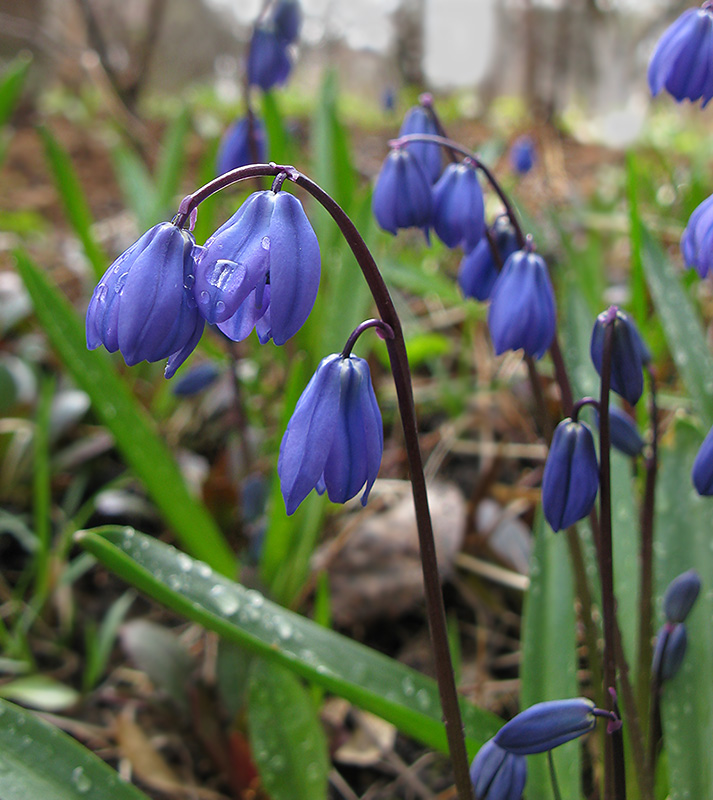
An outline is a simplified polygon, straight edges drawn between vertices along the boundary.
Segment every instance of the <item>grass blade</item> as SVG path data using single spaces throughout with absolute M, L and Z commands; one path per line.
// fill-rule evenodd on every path
M 32 62 L 32 56 L 23 51 L 10 62 L 0 77 L 0 129 L 8 122 L 19 100 L 26 77 Z

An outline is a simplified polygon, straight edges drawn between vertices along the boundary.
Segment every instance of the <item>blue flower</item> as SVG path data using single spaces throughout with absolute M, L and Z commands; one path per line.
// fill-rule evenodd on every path
M 544 470 L 542 485 L 542 504 L 545 518 L 555 532 L 566 528 L 588 515 L 593 507 L 599 487 L 599 470 L 592 432 L 585 423 L 566 418 L 558 424 L 553 436 Z
M 315 301 L 320 279 L 320 254 L 318 241 L 299 200 L 288 192 L 268 190 L 251 194 L 234 215 L 210 237 L 196 257 L 196 276 L 194 291 L 200 312 L 211 323 L 220 324 L 221 329 L 232 338 L 245 338 L 231 335 L 249 325 L 248 331 L 269 313 L 269 327 L 263 331 L 265 340 L 272 338 L 276 344 L 282 345 L 297 332 L 309 315 Z
M 684 624 L 667 622 L 660 629 L 656 639 L 651 670 L 653 675 L 661 682 L 672 679 L 679 671 L 684 659 L 687 647 L 687 630 Z
M 272 15 L 272 20 L 276 35 L 281 40 L 287 44 L 293 44 L 298 38 L 301 25 L 301 12 L 299 4 L 296 0 L 278 0 L 274 7 Z
M 686 619 L 697 599 L 701 586 L 700 578 L 694 569 L 690 569 L 673 579 L 666 589 L 663 601 L 663 610 L 668 623 L 681 623 Z
M 418 160 L 403 146 L 391 150 L 383 164 L 375 185 L 372 201 L 372 211 L 381 228 L 396 235 L 398 228 L 421 227 L 428 241 L 432 212 L 432 197 L 431 186 Z
M 681 249 L 686 265 L 695 268 L 701 278 L 705 278 L 713 266 L 713 195 L 705 200 L 694 210 L 684 231 L 681 240 Z
M 449 164 L 433 188 L 433 227 L 438 236 L 447 246 L 452 248 L 462 245 L 466 253 L 472 251 L 482 238 L 485 226 L 483 196 L 474 165 L 467 158 L 464 162 L 457 164 Z
M 441 174 L 442 168 L 442 156 L 440 144 L 426 142 L 409 142 L 404 146 L 420 164 L 428 180 L 432 184 L 436 182 Z M 406 113 L 399 132 L 399 136 L 414 134 L 441 135 L 433 113 L 423 106 L 419 105 L 413 107 Z
M 234 122 L 227 130 L 221 141 L 217 155 L 217 174 L 221 175 L 236 168 L 255 163 L 265 163 L 267 158 L 267 147 L 265 129 L 262 121 L 253 115 L 252 122 L 248 116 Z
M 500 729 L 493 739 L 496 744 L 508 752 L 517 755 L 526 755 L 544 752 L 583 735 L 592 730 L 596 723 L 594 703 L 586 698 L 576 698 L 563 700 L 549 701 L 536 704 L 517 715 Z
M 353 497 L 365 486 L 361 501 L 365 504 L 379 470 L 383 448 L 383 427 L 367 361 L 352 355 L 344 358 L 340 353 L 323 358 L 298 403 L 281 442 L 278 464 L 278 472 L 287 513 L 291 515 L 314 488 L 321 493 L 326 490 L 331 501 L 343 503 Z
M 274 86 L 283 84 L 289 75 L 292 65 L 288 54 L 286 41 L 278 36 L 274 26 L 260 26 L 255 28 L 251 41 L 247 64 L 248 83 L 252 86 L 257 86 L 264 91 L 268 91 Z
M 464 296 L 484 301 L 489 299 L 493 288 L 499 274 L 499 267 L 507 261 L 508 257 L 518 250 L 518 243 L 516 235 L 509 225 L 496 223 L 491 229 L 491 234 L 500 259 L 500 264 L 495 263 L 489 240 L 484 236 L 471 252 L 465 254 L 460 264 L 458 275 L 458 282 Z
M 186 397 L 194 395 L 202 391 L 212 384 L 220 376 L 221 372 L 215 363 L 210 361 L 206 361 L 191 368 L 179 379 L 173 384 L 172 392 L 175 396 Z
M 509 153 L 509 158 L 512 169 L 518 174 L 523 175 L 529 172 L 533 167 L 536 161 L 536 154 L 534 140 L 528 135 L 522 135 L 515 140 L 512 144 Z
M 641 454 L 645 445 L 645 441 L 639 432 L 633 419 L 618 407 L 610 405 L 609 410 L 611 445 L 627 456 L 634 458 Z M 599 417 L 597 413 L 596 419 L 599 426 Z
M 526 354 L 539 359 L 550 346 L 555 335 L 556 319 L 554 294 L 545 262 L 538 254 L 520 249 L 508 258 L 493 288 L 488 318 L 488 324 L 496 355 L 508 350 L 524 349 Z
M 195 267 L 193 256 L 194 240 L 191 234 L 168 221 L 152 227 L 110 266 L 95 289 L 89 304 L 86 317 L 86 339 L 89 350 L 104 345 L 109 352 L 120 351 L 129 367 L 143 360 L 152 362 L 171 357 L 167 377 L 171 376 L 190 353 L 200 338 L 204 324 L 198 312 L 190 287 L 194 277 Z
M 648 70 L 648 80 L 651 92 L 655 96 L 664 88 L 678 101 L 688 99 L 694 102 L 701 99 L 703 108 L 713 96 L 713 12 L 707 2 L 703 8 L 687 10 L 665 31 L 658 43 L 651 59 Z
M 713 496 L 713 428 L 711 428 L 698 451 L 692 469 L 692 480 L 697 492 L 703 496 Z
M 643 393 L 643 365 L 650 361 L 651 356 L 630 316 L 617 308 L 614 321 L 610 323 L 613 327 L 613 335 L 611 357 L 611 389 L 634 406 Z M 590 348 L 591 358 L 597 372 L 601 376 L 604 342 L 609 310 L 598 315 L 593 330 Z
M 474 790 L 476 800 L 521 800 L 527 777 L 527 762 L 525 757 L 507 752 L 500 747 L 491 739 L 483 745 L 477 754 L 471 766 L 470 775 Z

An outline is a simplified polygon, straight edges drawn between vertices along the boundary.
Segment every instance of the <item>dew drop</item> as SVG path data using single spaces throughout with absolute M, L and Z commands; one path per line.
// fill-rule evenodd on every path
M 195 275 L 190 273 L 184 276 L 184 284 L 185 288 L 190 290 L 193 286 L 195 282 Z
M 126 272 L 119 276 L 114 286 L 114 290 L 117 294 L 121 295 L 123 292 L 125 284 L 129 274 L 130 273 Z
M 255 590 L 248 590 L 246 593 L 246 599 L 250 605 L 256 608 L 262 607 L 264 603 L 264 599 L 263 595 Z
M 172 590 L 177 591 L 182 588 L 182 581 L 180 576 L 175 574 L 170 574 L 167 579 L 167 583 Z
M 87 776 L 84 770 L 80 765 L 72 770 L 71 781 L 79 793 L 84 794 L 88 792 L 91 789 L 92 785 L 91 779 Z
M 210 296 L 208 291 L 207 290 L 203 290 L 202 292 L 201 290 L 199 297 L 199 301 L 202 305 L 206 305 L 208 304 L 210 300 Z
M 215 310 L 216 309 L 217 314 L 222 314 L 225 310 L 226 307 L 224 301 L 220 300 L 216 302 Z
M 291 624 L 284 618 L 279 617 L 275 619 L 275 628 L 278 635 L 281 639 L 285 640 L 289 640 L 292 636 L 293 630 Z
M 192 569 L 193 563 L 192 559 L 185 553 L 179 552 L 176 559 L 178 566 L 181 571 L 185 573 L 189 573 Z
M 210 578 L 212 571 L 210 567 L 204 562 L 197 562 L 196 568 L 198 575 L 202 578 Z
M 225 587 L 221 585 L 217 585 L 212 587 L 209 593 L 210 596 L 221 613 L 228 615 L 234 614 L 239 609 L 239 603 L 235 595 L 227 591 Z
M 424 689 L 420 689 L 416 695 L 416 699 L 418 706 L 424 711 L 430 708 L 431 700 L 428 692 Z
M 97 285 L 94 293 L 96 298 L 98 302 L 104 302 L 106 298 L 107 292 L 107 287 L 105 284 L 101 283 Z
M 264 236 L 261 241 L 261 245 L 264 250 L 268 251 L 270 248 L 271 244 L 269 236 Z
M 406 676 L 402 682 L 402 686 L 404 694 L 409 697 L 413 696 L 415 692 L 415 687 L 413 679 L 409 676 Z

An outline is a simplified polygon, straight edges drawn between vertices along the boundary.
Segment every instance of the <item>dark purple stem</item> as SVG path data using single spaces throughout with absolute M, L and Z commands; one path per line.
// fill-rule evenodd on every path
M 590 405 L 598 411 L 600 406 L 599 401 L 591 397 L 584 397 L 577 401 L 573 406 L 571 412 L 571 417 L 573 421 L 577 421 L 580 410 L 588 405 Z
M 371 319 L 365 321 L 358 325 L 350 335 L 341 353 L 342 358 L 348 358 L 356 342 L 363 332 L 371 328 L 376 328 L 378 333 L 385 339 L 394 339 L 394 334 L 393 329 L 386 323 L 379 319 Z

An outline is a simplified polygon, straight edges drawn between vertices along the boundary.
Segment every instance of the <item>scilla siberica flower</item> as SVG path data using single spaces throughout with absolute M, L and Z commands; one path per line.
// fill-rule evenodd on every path
M 434 143 L 413 141 L 406 143 L 405 147 L 419 162 L 427 178 L 431 184 L 435 183 L 441 174 L 442 168 L 442 157 L 440 145 Z M 420 105 L 413 107 L 406 113 L 399 132 L 399 136 L 415 134 L 439 135 L 440 131 L 433 115 L 426 106 Z
M 493 288 L 499 274 L 499 268 L 507 261 L 508 257 L 519 249 L 516 234 L 508 224 L 497 223 L 489 230 L 498 254 L 500 263 L 496 264 L 488 238 L 484 236 L 472 251 L 464 255 L 459 267 L 458 282 L 464 296 L 481 301 L 489 300 Z
M 381 228 L 396 235 L 398 228 L 421 227 L 428 241 L 432 212 L 432 197 L 431 186 L 417 158 L 406 147 L 397 147 L 392 149 L 383 164 L 377 179 L 372 199 L 372 211 Z
M 272 20 L 276 34 L 279 38 L 287 44 L 293 44 L 298 38 L 301 25 L 301 12 L 299 4 L 296 0 L 278 0 L 274 7 L 272 15 Z
M 164 222 L 151 228 L 110 266 L 95 289 L 89 304 L 86 317 L 86 336 L 88 349 L 94 349 L 103 344 L 109 352 L 120 351 L 129 367 L 143 360 L 152 362 L 169 358 L 165 376 L 170 377 L 195 347 L 203 331 L 204 322 L 197 310 L 195 301 L 189 288 L 195 271 L 193 235 L 170 222 Z
M 491 739 L 483 745 L 477 754 L 471 766 L 470 773 L 476 800 L 521 800 L 527 777 L 527 764 L 526 757 L 510 753 L 500 747 Z
M 466 253 L 472 251 L 482 239 L 485 225 L 483 196 L 475 167 L 468 158 L 461 163 L 448 165 L 433 188 L 433 211 L 432 222 L 434 230 L 442 241 L 451 249 L 461 245 Z
M 496 354 L 500 354 L 507 350 L 523 349 L 526 354 L 538 359 L 548 350 L 555 335 L 556 319 L 554 293 L 545 262 L 539 255 L 528 250 L 519 250 L 508 258 L 492 290 L 488 319 L 488 325 Z
M 262 121 L 253 115 L 252 121 L 247 117 L 235 121 L 227 130 L 220 144 L 217 155 L 217 174 L 219 175 L 245 165 L 255 163 L 265 163 L 267 154 L 266 132 Z
M 599 487 L 599 470 L 592 432 L 586 424 L 567 418 L 559 423 L 554 433 L 544 470 L 542 485 L 542 505 L 545 518 L 554 531 L 565 529 L 589 514 L 593 507 Z
M 380 467 L 383 448 L 383 427 L 367 361 L 352 355 L 333 354 L 323 359 L 298 402 L 282 440 L 278 462 L 278 472 L 287 513 L 291 515 L 314 488 L 320 493 L 326 490 L 331 501 L 345 503 L 365 487 L 361 500 L 365 504 Z
M 671 581 L 666 590 L 663 600 L 663 611 L 668 622 L 675 623 L 684 622 L 691 610 L 699 594 L 701 586 L 700 578 L 695 570 L 691 569 L 679 575 Z
M 533 167 L 536 161 L 535 145 L 533 139 L 528 135 L 522 135 L 516 139 L 512 144 L 509 153 L 509 161 L 514 172 L 521 175 L 528 173 Z
M 308 316 L 314 304 L 320 280 L 320 253 L 318 241 L 299 200 L 288 192 L 267 190 L 251 194 L 234 215 L 209 238 L 204 247 L 197 250 L 194 292 L 200 312 L 209 322 L 217 324 L 226 335 L 237 340 L 248 335 L 253 325 L 243 335 L 247 319 L 254 325 L 269 314 L 269 324 L 263 326 L 262 342 L 270 338 L 280 346 L 298 331 Z
M 645 442 L 631 417 L 622 410 L 616 406 L 610 405 L 609 410 L 610 427 L 609 431 L 612 446 L 627 456 L 634 458 L 641 454 L 645 446 Z M 596 416 L 597 425 L 599 425 L 599 417 L 598 412 Z
M 671 680 L 679 671 L 684 659 L 687 647 L 687 630 L 685 624 L 667 622 L 660 629 L 657 635 L 651 667 L 652 674 L 661 682 Z
M 279 36 L 273 24 L 256 26 L 251 40 L 247 64 L 247 73 L 249 85 L 258 87 L 264 91 L 268 91 L 275 86 L 283 84 L 289 75 L 292 66 L 287 49 L 287 42 Z
M 651 59 L 648 70 L 648 80 L 651 92 L 655 96 L 664 88 L 678 101 L 688 99 L 694 102 L 701 99 L 703 108 L 713 96 L 713 11 L 710 2 L 705 2 L 701 8 L 687 10 L 665 31 L 658 43 Z
M 710 272 L 713 265 L 713 195 L 704 201 L 694 210 L 684 231 L 681 240 L 681 251 L 687 267 L 695 268 L 700 278 L 705 278 Z
M 701 496 L 713 496 L 713 428 L 711 428 L 698 451 L 692 469 L 692 480 L 696 490 Z
M 617 308 L 613 322 L 607 323 L 609 311 L 602 312 L 596 319 L 592 335 L 590 349 L 591 358 L 597 372 L 601 377 L 604 342 L 607 324 L 613 325 L 613 334 L 611 356 L 611 389 L 635 406 L 643 391 L 643 365 L 650 361 L 651 356 L 630 316 Z

